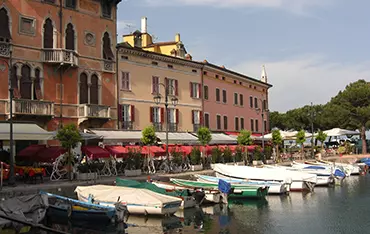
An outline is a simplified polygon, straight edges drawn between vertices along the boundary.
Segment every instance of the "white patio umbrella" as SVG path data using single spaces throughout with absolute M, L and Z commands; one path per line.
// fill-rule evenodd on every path
M 299 131 L 284 131 L 280 130 L 280 133 L 283 139 L 284 140 L 295 139 L 298 132 Z M 271 133 L 264 135 L 264 138 L 268 139 L 272 139 L 272 133 Z M 312 134 L 306 132 L 305 135 L 306 138 L 308 138 L 312 136 Z
M 337 128 L 332 128 L 334 129 L 331 129 L 323 132 L 326 133 L 329 137 L 334 136 L 351 135 L 360 135 L 360 133 L 356 131 L 349 130 Z

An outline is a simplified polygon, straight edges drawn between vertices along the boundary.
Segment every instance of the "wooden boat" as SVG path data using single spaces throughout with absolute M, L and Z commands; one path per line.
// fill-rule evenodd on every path
M 220 164 L 216 164 L 213 169 L 216 173 L 216 176 L 220 178 L 224 176 L 236 179 L 240 179 L 254 181 L 277 182 L 287 183 L 286 184 L 290 183 L 289 191 L 313 191 L 315 185 L 317 181 L 317 176 L 306 173 L 290 171 L 285 170 L 276 168 L 258 168 L 246 166 L 235 166 Z
M 193 197 L 190 191 L 186 189 L 187 190 L 172 190 L 172 191 L 161 188 L 160 188 L 154 184 L 146 182 L 137 182 L 137 181 L 118 178 L 116 178 L 116 185 L 118 186 L 136 188 L 142 188 L 147 189 L 160 194 L 171 196 L 180 198 L 182 201 L 180 208 L 181 209 L 195 207 L 197 203 L 195 197 Z
M 171 190 L 186 190 L 190 189 L 196 191 L 200 191 L 204 192 L 205 196 L 204 197 L 204 201 L 201 202 L 211 203 L 215 203 L 217 204 L 221 202 L 221 195 L 218 189 L 206 189 L 189 187 L 183 186 L 179 186 L 172 183 L 170 183 L 159 181 L 153 181 L 152 183 L 161 188 Z
M 235 185 L 240 184 L 250 186 L 264 186 L 269 187 L 268 192 L 268 194 L 285 194 L 288 192 L 286 187 L 284 183 L 278 182 L 273 182 L 255 181 L 251 181 L 238 179 L 226 178 L 221 178 L 230 184 Z M 195 175 L 195 176 L 199 182 L 205 182 L 218 183 L 220 178 L 211 176 L 201 175 Z
M 93 223 L 98 222 L 104 223 L 108 223 L 112 221 L 116 214 L 116 208 L 94 204 L 77 200 L 53 194 L 41 191 L 40 193 L 48 195 L 49 205 L 47 216 L 56 216 L 61 218 L 70 219 L 76 221 L 88 221 Z
M 114 207 L 117 202 L 127 206 L 127 209 L 130 214 L 155 215 L 170 215 L 175 213 L 179 208 L 181 204 L 182 200 L 178 198 L 156 193 L 147 189 L 141 189 L 122 187 L 117 186 L 97 185 L 91 186 L 77 186 L 75 190 L 80 201 L 88 202 L 90 198 L 95 203 L 102 205 Z
M 228 198 L 263 198 L 267 195 L 268 191 L 268 187 L 264 186 L 252 186 L 240 184 L 231 184 L 232 192 L 228 194 Z M 172 179 L 174 178 L 170 179 L 172 183 L 182 186 L 192 187 L 196 188 L 213 189 L 218 189 L 218 183 L 193 181 L 180 179 Z
M 361 170 L 359 166 L 357 165 L 345 163 L 333 162 L 322 160 L 317 160 L 317 162 L 322 164 L 327 165 L 339 166 L 343 167 L 344 170 L 347 176 L 352 175 L 359 175 Z

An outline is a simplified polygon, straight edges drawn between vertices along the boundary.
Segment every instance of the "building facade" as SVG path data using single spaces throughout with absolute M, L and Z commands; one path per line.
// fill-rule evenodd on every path
M 119 120 L 120 118 L 119 128 L 125 130 L 141 130 L 150 125 L 154 125 L 157 131 L 165 131 L 166 126 L 165 124 L 167 118 L 170 132 L 190 132 L 197 131 L 201 124 L 202 118 L 202 92 L 201 80 L 203 64 L 187 60 L 147 51 L 137 47 L 136 48 L 127 43 L 122 43 L 118 45 L 118 54 L 119 62 L 118 67 L 119 75 Z M 165 108 L 166 88 L 168 92 L 168 109 L 166 114 Z M 159 103 L 154 100 L 159 96 L 161 97 Z
M 53 131 L 63 124 L 74 123 L 82 129 L 92 127 L 98 128 L 103 127 L 112 128 L 116 126 L 117 117 L 116 100 L 115 57 L 116 31 L 116 19 L 117 5 L 121 0 L 19 0 L 5 0 L 0 2 L 0 84 L 0 113 L 0 118 L 4 120 L 9 117 L 9 86 L 14 90 L 13 115 L 16 120 L 33 121 L 49 131 Z M 10 70 L 6 65 L 10 64 Z

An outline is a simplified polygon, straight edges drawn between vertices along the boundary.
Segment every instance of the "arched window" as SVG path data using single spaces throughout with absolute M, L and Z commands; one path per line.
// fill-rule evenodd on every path
M 90 95 L 90 104 L 99 104 L 99 84 L 97 75 L 93 74 L 91 78 Z
M 114 57 L 111 47 L 111 41 L 108 33 L 106 32 L 105 31 L 103 38 L 103 58 L 107 60 L 113 60 L 114 58 Z
M 48 18 L 48 20 L 47 18 L 43 27 L 44 31 L 44 33 L 43 44 L 44 48 L 53 48 L 53 27 L 52 20 Z
M 37 69 L 35 71 L 34 89 L 34 100 L 40 100 L 42 99 L 41 84 L 40 71 L 41 70 Z
M 88 102 L 88 81 L 86 73 L 81 73 L 80 78 L 79 96 L 80 100 L 80 104 L 87 104 Z
M 28 65 L 24 65 L 22 66 L 21 75 L 21 81 L 20 88 L 21 98 L 24 99 L 30 99 L 32 98 L 31 94 L 32 82 L 30 75 L 31 71 L 30 67 Z
M 67 26 L 66 31 L 66 36 L 65 41 L 66 39 L 65 43 L 67 51 L 68 50 L 75 50 L 75 32 L 72 24 L 70 22 Z
M 1 8 L 0 11 L 0 41 L 10 42 L 11 36 L 9 26 L 9 17 L 5 8 Z

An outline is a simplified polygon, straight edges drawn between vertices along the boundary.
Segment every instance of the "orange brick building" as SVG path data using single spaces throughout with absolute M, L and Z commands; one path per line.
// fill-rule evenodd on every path
M 14 88 L 13 115 L 15 120 L 33 121 L 49 131 L 56 130 L 61 124 L 76 123 L 81 129 L 88 128 L 115 128 L 117 119 L 116 99 L 115 58 L 117 4 L 122 0 L 5 0 L 0 2 L 0 120 L 6 120 L 9 116 L 9 87 Z M 10 75 L 7 64 L 10 64 Z

